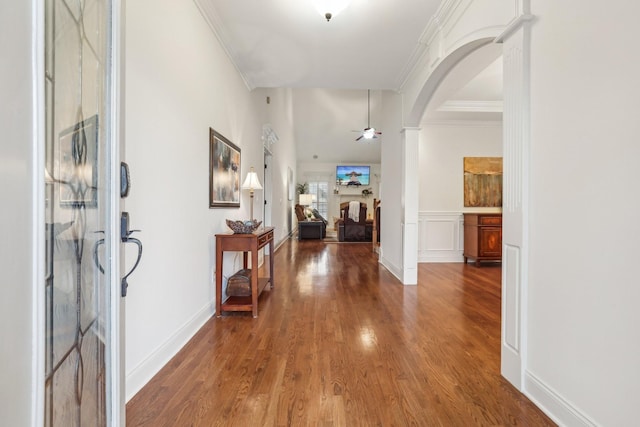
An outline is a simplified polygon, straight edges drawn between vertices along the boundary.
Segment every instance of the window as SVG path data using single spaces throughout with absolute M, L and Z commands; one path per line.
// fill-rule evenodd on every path
M 309 188 L 308 193 L 316 196 L 316 200 L 313 202 L 312 207 L 318 210 L 318 211 L 325 219 L 328 218 L 328 197 L 329 181 L 308 181 Z

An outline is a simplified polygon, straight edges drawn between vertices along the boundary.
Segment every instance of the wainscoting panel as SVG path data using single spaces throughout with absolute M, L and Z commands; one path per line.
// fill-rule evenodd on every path
M 461 212 L 420 212 L 418 220 L 418 231 L 419 235 L 418 252 L 418 262 L 463 262 L 463 216 Z

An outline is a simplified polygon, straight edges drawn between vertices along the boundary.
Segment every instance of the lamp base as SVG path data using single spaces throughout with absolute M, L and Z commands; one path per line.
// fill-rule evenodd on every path
M 250 221 L 255 221 L 253 213 L 253 206 L 254 192 L 252 191 L 250 191 Z

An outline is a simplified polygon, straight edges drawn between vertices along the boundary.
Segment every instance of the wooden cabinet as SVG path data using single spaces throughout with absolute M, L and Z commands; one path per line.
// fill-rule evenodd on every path
M 466 263 L 468 258 L 474 259 L 477 266 L 480 266 L 480 261 L 501 261 L 502 257 L 502 214 L 498 213 L 464 213 L 464 262 Z

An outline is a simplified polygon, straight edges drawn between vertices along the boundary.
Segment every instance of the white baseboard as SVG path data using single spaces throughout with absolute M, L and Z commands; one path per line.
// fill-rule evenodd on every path
M 125 394 L 127 403 L 145 385 L 168 363 L 171 358 L 175 356 L 198 331 L 211 317 L 215 312 L 215 302 L 209 302 L 182 327 L 169 337 L 166 342 L 159 347 L 137 366 L 132 369 L 126 376 L 125 383 Z
M 379 263 L 381 264 L 393 275 L 402 283 L 403 281 L 402 276 L 403 278 L 403 273 L 402 269 L 391 262 L 383 256 L 381 255 L 379 258 Z
M 293 232 L 289 233 L 279 241 L 275 243 L 275 247 L 274 252 L 275 252 L 286 242 L 294 236 L 298 232 L 292 231 Z
M 595 427 L 598 425 L 585 414 L 564 399 L 556 392 L 533 374 L 527 371 L 525 374 L 525 381 L 524 394 L 532 401 L 555 422 L 560 426 L 575 427 Z
M 459 251 L 451 251 L 445 252 L 431 251 L 427 254 L 423 253 L 419 254 L 418 263 L 464 263 L 463 251 L 457 250 Z

